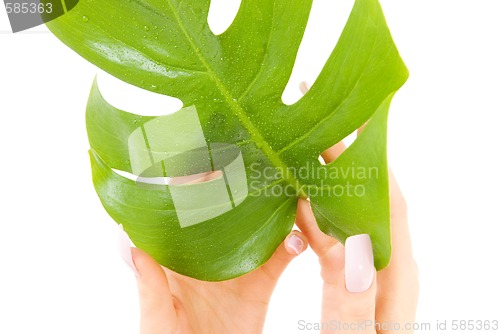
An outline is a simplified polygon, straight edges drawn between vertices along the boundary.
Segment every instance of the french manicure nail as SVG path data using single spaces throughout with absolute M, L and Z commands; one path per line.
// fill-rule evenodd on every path
M 371 240 L 369 234 L 362 234 L 349 237 L 345 243 L 345 281 L 347 290 L 352 293 L 360 293 L 369 289 L 373 281 L 375 273 L 373 253 Z
M 297 255 L 301 253 L 303 251 L 304 243 L 299 237 L 293 234 L 287 239 L 286 244 L 287 246 L 294 251 Z
M 124 230 L 122 225 L 120 223 L 119 228 L 119 234 L 118 243 L 120 254 L 122 258 L 127 265 L 132 271 L 136 277 L 140 277 L 140 274 L 135 265 L 133 261 L 131 250 L 131 241 L 128 235 Z

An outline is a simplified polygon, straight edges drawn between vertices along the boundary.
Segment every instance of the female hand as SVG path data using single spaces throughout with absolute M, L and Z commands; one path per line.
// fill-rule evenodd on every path
M 205 282 L 183 276 L 160 266 L 148 255 L 139 249 L 126 247 L 124 257 L 138 277 L 141 314 L 141 334 L 176 333 L 261 333 L 271 295 L 280 276 L 290 261 L 307 248 L 308 241 L 319 258 L 324 282 L 323 293 L 322 323 L 340 326 L 356 324 L 357 328 L 350 328 L 349 333 L 391 333 L 393 326 L 401 325 L 397 333 L 414 333 L 411 329 L 403 330 L 406 325 L 413 325 L 418 297 L 418 279 L 417 266 L 413 258 L 407 220 L 406 203 L 391 172 L 390 178 L 392 254 L 391 263 L 387 268 L 377 273 L 373 266 L 373 257 L 369 235 L 353 236 L 346 241 L 346 248 L 334 239 L 319 230 L 308 201 L 299 199 L 296 223 L 303 232 L 293 231 L 265 265 L 243 276 L 223 282 Z M 330 163 L 345 150 L 345 145 L 341 142 L 323 153 L 324 162 Z M 332 333 L 339 331 L 332 327 L 323 328 L 322 333 Z
M 411 243 L 407 221 L 407 210 L 405 201 L 393 175 L 390 173 L 392 258 L 389 266 L 377 273 L 373 266 L 373 255 L 369 235 L 358 235 L 347 239 L 345 247 L 333 238 L 322 233 L 317 226 L 308 200 L 299 200 L 296 224 L 306 236 L 311 247 L 319 257 L 324 284 L 323 289 L 322 324 L 326 324 L 321 333 L 347 332 L 352 333 L 412 333 L 418 297 L 418 270 L 412 254 Z M 322 154 L 325 162 L 329 163 L 339 156 L 346 148 L 342 141 Z
M 249 333 L 253 334 L 262 332 L 269 301 L 275 286 L 280 276 L 291 260 L 306 249 L 307 243 L 303 235 L 297 231 L 293 231 L 278 248 L 270 259 L 261 267 L 243 276 L 231 280 L 220 282 L 207 282 L 198 280 L 178 274 L 161 266 L 152 258 L 140 249 L 130 247 L 130 241 L 124 232 L 124 259 L 136 273 L 139 292 L 141 316 L 141 334 L 167 334 L 236 333 L 240 334 Z

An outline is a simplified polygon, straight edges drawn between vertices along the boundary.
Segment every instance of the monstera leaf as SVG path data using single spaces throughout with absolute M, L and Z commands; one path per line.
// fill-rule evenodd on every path
M 318 225 L 326 233 L 343 242 L 351 234 L 369 233 L 373 242 L 376 268 L 384 268 L 390 260 L 390 220 L 386 150 L 386 129 L 388 109 L 393 94 L 407 79 L 408 74 L 391 37 L 378 0 L 357 0 L 337 45 L 316 81 L 307 94 L 294 105 L 285 105 L 280 98 L 290 76 L 311 8 L 312 0 L 243 0 L 235 20 L 227 31 L 219 35 L 212 33 L 207 23 L 210 0 L 81 0 L 75 9 L 47 25 L 56 36 L 82 56 L 119 79 L 154 92 L 179 98 L 185 107 L 169 116 L 149 117 L 131 114 L 114 108 L 103 99 L 95 82 L 92 88 L 87 109 L 87 124 L 94 185 L 103 205 L 112 218 L 122 225 L 136 245 L 149 253 L 161 264 L 182 274 L 205 280 L 224 280 L 244 274 L 263 264 L 293 228 L 298 197 L 309 198 Z M 334 162 L 324 165 L 317 158 L 324 151 L 367 122 L 366 128 L 353 144 Z M 116 170 L 135 174 L 139 179 L 132 180 Z M 190 182 L 178 182 L 189 175 Z

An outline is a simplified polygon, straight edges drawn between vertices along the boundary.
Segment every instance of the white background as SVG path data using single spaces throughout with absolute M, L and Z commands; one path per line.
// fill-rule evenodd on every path
M 85 105 L 91 83 L 98 70 L 40 27 L 11 35 L 4 8 L 0 6 L 0 149 L 0 333 L 138 333 L 138 307 L 134 276 L 121 261 L 116 246 L 115 224 L 106 214 L 93 190 L 87 153 L 88 146 L 84 120 Z M 499 132 L 497 128 L 500 110 L 500 2 L 496 0 L 383 0 L 382 4 L 398 47 L 411 73 L 410 80 L 394 98 L 390 120 L 389 147 L 390 163 L 403 189 L 410 207 L 410 224 L 416 257 L 420 267 L 421 291 L 418 321 L 434 323 L 438 320 L 500 320 L 499 226 L 500 188 Z M 269 311 L 265 333 L 298 333 L 297 322 L 302 319 L 311 322 L 319 320 L 321 283 L 317 261 L 309 249 L 291 264 L 278 286 Z M 303 80 L 312 82 L 330 53 L 350 10 L 353 1 L 315 0 L 312 16 L 293 76 L 284 97 L 287 102 L 298 99 L 298 83 Z M 114 105 L 133 112 L 175 110 L 175 103 L 166 108 L 165 99 L 132 89 L 101 76 L 104 95 Z M 220 25 L 225 0 L 218 0 L 220 11 L 211 13 Z

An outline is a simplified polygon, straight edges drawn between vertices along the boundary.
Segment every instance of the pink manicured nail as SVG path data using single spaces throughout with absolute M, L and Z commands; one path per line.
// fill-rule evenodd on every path
M 287 247 L 293 250 L 297 255 L 301 253 L 303 251 L 304 243 L 299 237 L 293 234 L 287 239 L 286 243 Z
M 133 261 L 131 251 L 131 241 L 128 235 L 124 230 L 122 225 L 120 223 L 119 228 L 119 233 L 118 244 L 121 257 L 132 271 L 136 277 L 140 277 L 140 274 L 137 269 Z
M 345 243 L 345 281 L 347 290 L 352 293 L 360 293 L 369 289 L 373 281 L 375 272 L 372 245 L 370 237 L 368 234 L 362 234 L 349 237 Z

